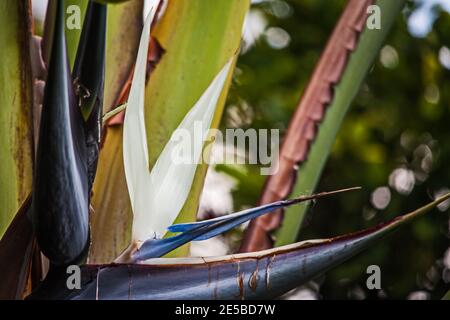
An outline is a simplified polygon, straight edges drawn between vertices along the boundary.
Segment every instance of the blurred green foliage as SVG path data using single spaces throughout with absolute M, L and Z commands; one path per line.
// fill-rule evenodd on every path
M 431 31 L 424 38 L 415 38 L 408 31 L 407 20 L 419 4 L 410 1 L 393 28 L 377 61 L 354 102 L 339 134 L 317 190 L 322 191 L 351 186 L 363 186 L 362 191 L 320 201 L 311 208 L 302 228 L 299 240 L 332 236 L 366 228 L 423 205 L 440 190 L 450 187 L 450 129 L 450 72 L 442 64 L 442 60 L 450 59 L 450 15 L 438 6 L 434 7 L 437 18 Z M 240 58 L 222 127 L 279 128 L 283 134 L 306 84 L 346 1 L 304 0 L 274 1 L 256 1 L 251 12 L 261 17 L 267 22 L 264 34 Z M 438 211 L 405 228 L 367 252 L 335 269 L 320 279 L 320 297 L 324 299 L 341 298 L 357 299 L 362 298 L 406 298 L 412 292 L 421 290 L 428 292 L 430 298 L 440 299 L 449 288 L 450 271 L 444 267 L 443 257 L 450 244 L 449 215 L 447 210 Z M 255 166 L 233 167 L 217 166 L 216 170 L 225 172 L 237 178 L 239 184 L 233 193 L 235 209 L 255 205 L 265 181 Z M 372 264 L 380 265 L 382 275 L 382 292 L 367 290 L 366 285 L 366 267 Z M 274 34 L 279 38 L 271 39 Z

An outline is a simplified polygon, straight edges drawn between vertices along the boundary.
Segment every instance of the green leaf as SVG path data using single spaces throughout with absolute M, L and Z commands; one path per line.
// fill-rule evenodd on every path
M 32 107 L 32 85 L 30 55 L 29 49 L 31 20 L 29 14 L 30 9 L 28 1 L 5 0 L 0 2 L 0 20 L 2 24 L 0 31 L 0 42 L 2 46 L 0 53 L 0 104 L 2 108 L 0 115 L 0 158 L 1 162 L 0 169 L 0 238 L 4 233 L 6 229 L 31 191 L 33 154 L 31 105 Z
M 298 174 L 299 178 L 293 190 L 292 194 L 300 194 L 307 193 L 315 189 L 340 127 L 345 116 L 350 106 L 380 49 L 395 20 L 403 7 L 405 1 L 378 0 L 376 3 L 381 9 L 381 29 L 370 30 L 366 28 L 362 33 L 356 51 L 351 54 L 348 64 L 340 82 L 335 87 L 333 100 L 327 108 L 325 117 L 318 129 L 318 134 L 310 149 L 307 160 L 299 167 Z M 289 209 L 285 212 L 285 219 L 280 229 L 276 234 L 277 239 L 275 244 L 278 246 L 294 242 L 296 239 L 308 205 L 304 205 L 299 208 Z

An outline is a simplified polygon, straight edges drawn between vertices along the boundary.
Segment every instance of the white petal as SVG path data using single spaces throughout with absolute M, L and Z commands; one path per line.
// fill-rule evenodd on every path
M 187 199 L 193 183 L 194 177 L 199 160 L 202 155 L 202 147 L 208 131 L 210 129 L 216 106 L 229 72 L 231 64 L 231 59 L 216 77 L 197 103 L 190 110 L 176 130 L 182 130 L 190 136 L 190 141 L 186 140 L 182 141 L 171 138 L 164 148 L 154 166 L 150 175 L 150 189 L 148 194 L 146 194 L 142 209 L 146 211 L 146 219 L 140 223 L 134 221 L 133 226 L 133 233 L 136 237 L 135 240 L 142 240 L 147 239 L 155 233 L 161 236 L 165 234 L 166 228 L 172 224 L 178 215 Z M 190 158 L 195 160 L 187 163 L 178 163 L 181 161 L 174 161 L 173 157 L 174 151 L 180 148 L 180 144 L 186 142 L 191 146 L 197 145 L 201 148 L 193 148 Z M 194 123 L 201 124 L 201 134 L 195 133 Z
M 180 147 L 180 142 L 170 139 L 161 153 L 151 172 L 149 172 L 148 154 L 145 125 L 144 106 L 145 76 L 150 27 L 159 1 L 153 1 L 155 4 L 146 20 L 141 39 L 134 76 L 130 92 L 124 124 L 124 163 L 126 179 L 134 217 L 133 221 L 132 236 L 133 241 L 142 241 L 154 237 L 155 234 L 161 236 L 165 234 L 167 227 L 173 223 L 186 201 L 192 185 L 198 162 L 201 156 L 202 148 L 196 148 L 190 157 L 195 160 L 188 163 L 180 163 L 173 160 L 173 152 Z M 184 130 L 193 139 L 198 139 L 193 144 L 203 145 L 204 138 L 209 130 L 215 112 L 216 106 L 231 67 L 232 59 L 230 59 L 182 121 L 177 130 Z M 196 122 L 201 123 L 201 134 L 194 134 L 194 126 Z
M 135 219 L 140 219 L 140 215 L 145 213 L 138 209 L 141 208 L 142 194 L 149 191 L 149 172 L 148 153 L 145 124 L 144 111 L 144 99 L 145 83 L 147 64 L 147 56 L 149 44 L 150 28 L 157 8 L 160 0 L 150 0 L 152 7 L 145 21 L 140 41 L 133 79 L 128 100 L 124 123 L 123 144 L 123 152 L 125 173 L 131 204 Z

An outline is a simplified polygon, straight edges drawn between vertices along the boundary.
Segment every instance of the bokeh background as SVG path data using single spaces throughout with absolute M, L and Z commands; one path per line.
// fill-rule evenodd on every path
M 450 188 L 450 6 L 450 1 L 410 1 L 397 21 L 351 108 L 342 126 L 318 187 L 317 192 L 351 186 L 363 186 L 362 191 L 317 202 L 309 211 L 298 240 L 333 236 L 372 226 L 418 207 Z M 246 23 L 243 48 L 222 125 L 223 128 L 277 128 L 284 132 L 317 61 L 345 4 L 342 0 L 255 0 Z M 444 203 L 438 210 L 399 231 L 364 253 L 305 286 L 288 294 L 285 299 L 440 299 L 450 287 L 450 254 L 449 203 Z M 253 206 L 257 203 L 265 179 L 255 166 L 232 166 L 216 165 L 208 174 L 199 217 L 205 218 Z M 203 243 L 195 243 L 191 252 L 195 255 L 232 253 L 237 247 L 243 231 L 239 230 Z M 366 285 L 366 267 L 372 264 L 380 265 L 382 290 L 367 290 Z

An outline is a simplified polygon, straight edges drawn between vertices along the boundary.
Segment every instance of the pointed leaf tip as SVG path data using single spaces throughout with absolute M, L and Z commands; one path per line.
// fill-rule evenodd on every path
M 218 230 L 209 234 L 209 233 L 194 239 L 197 240 L 205 240 L 219 234 L 227 231 L 244 222 L 275 210 L 281 208 L 306 201 L 313 200 L 333 195 L 350 191 L 360 190 L 362 187 L 353 187 L 327 192 L 323 192 L 306 196 L 301 196 L 291 199 L 283 200 L 260 206 L 220 217 L 199 222 L 186 223 L 173 225 L 168 227 L 168 231 L 173 232 L 184 232 L 192 230 L 205 225 L 211 225 L 218 222 L 224 221 L 233 222 L 226 230 L 220 231 Z
M 353 188 L 343 189 L 330 192 L 324 192 L 312 195 L 299 197 L 294 199 L 280 201 L 265 205 L 217 218 L 199 222 L 172 225 L 167 229 L 172 232 L 182 232 L 181 234 L 165 239 L 150 239 L 144 242 L 136 252 L 127 252 L 128 258 L 131 257 L 131 261 L 141 261 L 162 256 L 177 248 L 182 245 L 191 241 L 199 241 L 206 240 L 230 230 L 235 227 L 249 220 L 278 209 L 303 202 L 320 198 L 340 193 L 360 189 L 357 187 Z

